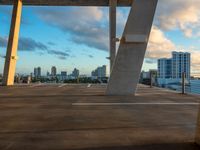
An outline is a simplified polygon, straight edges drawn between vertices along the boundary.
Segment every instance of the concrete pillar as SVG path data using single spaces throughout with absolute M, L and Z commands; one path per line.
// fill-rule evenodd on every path
M 116 36 L 116 14 L 117 0 L 110 0 L 109 3 L 109 20 L 110 36 L 109 34 L 110 38 L 110 72 L 111 74 L 113 64 L 114 62 L 115 57 L 116 53 L 116 40 L 115 42 Z
M 199 107 L 198 114 L 197 123 L 196 130 L 195 139 L 195 143 L 199 145 L 200 145 L 200 105 Z
M 6 56 L 4 69 L 3 80 L 3 85 L 13 85 L 14 83 L 14 79 L 16 64 L 17 55 L 18 43 L 18 39 L 20 27 L 21 16 L 22 6 L 22 0 L 14 0 L 14 4 L 13 8 L 11 24 L 9 38 L 8 43 Z
M 140 74 L 148 41 L 150 33 L 155 12 L 158 0 L 134 0 L 132 4 L 132 7 L 125 27 L 124 31 L 114 63 L 109 81 L 106 92 L 107 95 L 126 95 L 133 94 L 135 93 Z

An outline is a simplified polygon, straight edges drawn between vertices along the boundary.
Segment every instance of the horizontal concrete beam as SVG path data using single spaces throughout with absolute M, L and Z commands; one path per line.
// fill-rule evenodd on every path
M 129 34 L 125 35 L 125 42 L 132 43 L 143 43 L 147 42 L 148 37 L 146 36 L 148 35 L 136 34 Z
M 34 5 L 51 6 L 109 6 L 109 0 L 23 0 L 23 5 Z M 134 0 L 118 0 L 117 5 L 118 6 L 131 6 L 131 5 L 133 1 Z M 14 0 L 0 0 L 0 5 L 12 5 Z

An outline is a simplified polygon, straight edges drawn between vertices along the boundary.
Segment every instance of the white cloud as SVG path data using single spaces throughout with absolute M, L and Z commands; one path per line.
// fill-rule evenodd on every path
M 186 37 L 192 37 L 193 35 L 193 31 L 198 28 L 200 27 L 200 5 L 199 0 L 160 0 L 158 4 L 156 15 L 156 23 L 158 27 L 164 30 L 170 30 L 179 29 L 183 32 Z
M 102 9 L 103 8 L 93 7 L 85 7 L 79 8 L 77 7 L 73 8 L 69 8 L 71 9 L 64 7 L 58 9 L 57 7 L 55 8 L 49 8 L 37 9 L 37 13 L 41 19 L 48 23 L 49 24 L 57 27 L 63 31 L 69 33 L 72 41 L 78 44 L 84 44 L 88 46 L 102 50 L 108 50 L 108 27 L 102 25 L 102 21 L 104 18 L 104 13 Z
M 148 45 L 147 50 L 146 57 L 149 58 L 154 58 L 169 57 L 171 51 L 176 50 L 176 47 L 174 43 L 167 38 L 164 34 L 164 32 L 163 32 L 155 26 L 153 26 L 151 32 Z

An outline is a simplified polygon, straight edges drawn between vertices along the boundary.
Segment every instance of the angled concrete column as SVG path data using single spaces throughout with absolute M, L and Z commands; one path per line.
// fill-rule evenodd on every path
M 14 83 L 14 78 L 16 65 L 17 53 L 18 44 L 18 40 L 20 25 L 21 16 L 22 6 L 22 0 L 14 0 L 14 3 L 12 17 L 10 31 L 9 39 L 8 44 L 6 57 L 4 69 L 3 80 L 3 85 L 13 85 Z
M 150 33 L 155 12 L 157 3 L 157 0 L 135 0 L 133 3 L 124 31 L 116 57 L 115 58 L 114 64 L 112 70 L 106 93 L 108 95 L 126 95 L 133 94 L 135 93 L 140 74 L 142 65 L 143 63 L 145 53 Z
M 116 12 L 117 0 L 110 0 L 109 3 L 109 21 L 110 33 L 109 37 L 110 35 L 110 74 L 112 69 L 112 68 L 114 61 L 116 53 L 116 40 L 115 42 L 116 36 Z
M 200 144 L 200 107 L 199 105 L 198 116 L 197 121 L 196 132 L 195 141 L 199 146 Z

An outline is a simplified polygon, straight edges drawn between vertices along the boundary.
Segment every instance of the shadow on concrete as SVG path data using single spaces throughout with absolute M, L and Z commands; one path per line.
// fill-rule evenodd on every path
M 160 144 L 156 144 L 142 145 L 138 145 L 122 146 L 105 147 L 95 148 L 91 148 L 75 149 L 78 150 L 200 150 L 200 146 L 196 145 L 198 144 L 192 143 L 162 143 Z

